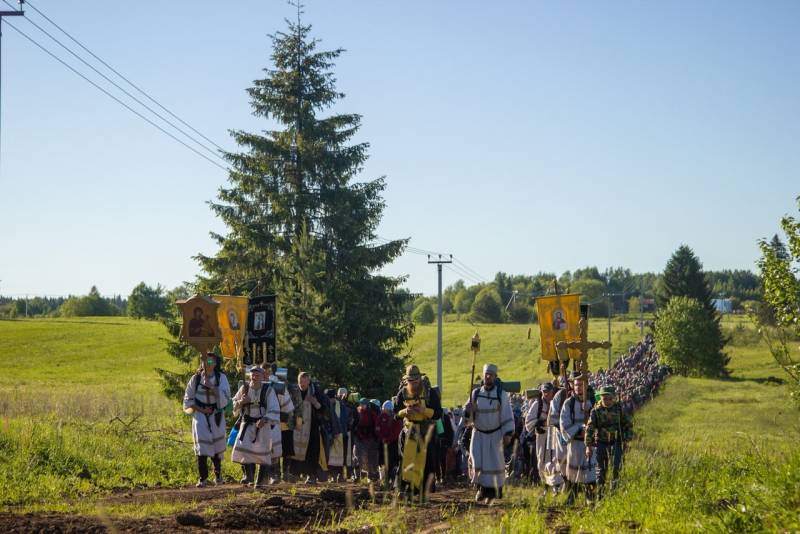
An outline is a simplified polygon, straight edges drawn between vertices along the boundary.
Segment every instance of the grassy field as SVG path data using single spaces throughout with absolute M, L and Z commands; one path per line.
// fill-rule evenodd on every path
M 443 404 L 449 406 L 465 403 L 468 395 L 472 354 L 469 341 L 477 329 L 481 338 L 481 350 L 476 360 L 476 372 L 480 373 L 484 363 L 492 362 L 498 365 L 500 376 L 506 380 L 521 381 L 523 388 L 531 388 L 542 382 L 550 379 L 546 364 L 541 358 L 538 325 L 488 324 L 473 324 L 460 322 L 452 322 L 443 324 Z M 410 346 L 411 358 L 435 384 L 436 380 L 437 329 L 435 325 L 418 325 Z M 612 360 L 640 339 L 640 331 L 632 320 L 624 321 L 612 321 Z M 591 319 L 588 340 L 603 341 L 608 338 L 608 327 L 605 319 Z M 608 350 L 597 349 L 589 352 L 589 367 L 594 370 L 608 367 Z M 532 331 L 528 340 L 528 328 Z
M 0 321 L 0 344 L 4 353 L 0 370 L 0 508 L 16 510 L 78 510 L 91 512 L 93 499 L 121 488 L 182 486 L 193 481 L 195 475 L 187 421 L 176 404 L 161 397 L 155 367 L 174 369 L 179 365 L 162 351 L 160 324 L 121 318 Z M 800 456 L 800 416 L 789 403 L 781 372 L 744 318 L 730 318 L 723 325 L 732 338 L 730 347 L 732 377 L 724 381 L 671 377 L 662 394 L 636 415 L 636 439 L 628 455 L 621 489 L 601 502 L 593 511 L 581 508 L 558 515 L 557 522 L 570 525 L 574 531 L 615 532 L 634 524 L 649 532 L 736 531 L 780 531 L 800 528 Z M 520 379 L 527 388 L 546 378 L 545 366 L 538 358 L 538 333 L 534 325 L 530 340 L 525 325 L 477 325 L 483 341 L 477 365 L 493 361 L 507 380 Z M 515 506 L 490 523 L 482 524 L 481 517 L 463 516 L 448 519 L 455 530 L 474 531 L 476 526 L 518 532 L 538 532 L 546 529 L 545 512 L 560 508 L 560 500 L 541 499 L 533 489 L 512 488 L 507 497 Z M 444 401 L 449 405 L 464 402 L 471 361 L 468 342 L 476 327 L 465 323 L 446 323 L 444 334 Z M 436 326 L 421 326 L 411 343 L 412 359 L 435 380 Z M 403 510 L 386 508 L 353 514 L 344 526 L 375 524 L 402 526 Z M 631 321 L 614 321 L 612 337 L 616 355 L 638 339 L 640 333 Z M 590 339 L 606 339 L 606 322 L 597 320 L 590 323 Z M 608 365 L 605 350 L 591 354 L 591 369 Z M 232 464 L 224 463 L 227 476 L 238 476 Z

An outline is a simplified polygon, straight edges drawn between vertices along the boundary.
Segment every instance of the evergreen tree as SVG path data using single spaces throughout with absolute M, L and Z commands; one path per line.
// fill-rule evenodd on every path
M 688 245 L 681 245 L 668 261 L 660 281 L 656 296 L 659 309 L 664 309 L 673 297 L 685 297 L 696 300 L 703 308 L 709 320 L 714 324 L 714 328 L 708 330 L 707 335 L 712 336 L 711 341 L 717 348 L 717 358 L 721 361 L 726 358 L 722 351 L 727 341 L 721 332 L 720 317 L 713 304 L 711 287 L 703 271 L 701 262 Z
M 781 240 L 776 232 L 773 237 L 769 243 L 769 246 L 774 252 L 776 259 L 780 261 L 789 261 L 791 258 L 789 253 L 787 250 L 785 244 Z
M 225 154 L 232 167 L 228 186 L 220 189 L 217 202 L 210 204 L 227 228 L 226 235 L 212 234 L 220 249 L 215 256 L 197 255 L 204 272 L 197 287 L 202 293 L 226 290 L 243 295 L 258 284 L 258 292 L 278 294 L 278 355 L 280 363 L 311 372 L 322 383 L 353 386 L 370 397 L 392 392 L 402 371 L 404 347 L 414 328 L 401 308 L 408 294 L 398 291 L 403 279 L 378 275 L 377 271 L 402 253 L 407 239 L 372 246 L 383 210 L 384 178 L 363 182 L 353 181 L 367 159 L 368 143 L 351 143 L 360 126 L 361 116 L 354 114 L 321 115 L 345 95 L 336 90 L 332 65 L 343 50 L 317 51 L 318 41 L 309 37 L 310 27 L 299 22 L 288 22 L 289 30 L 272 35 L 272 68 L 248 90 L 254 114 L 278 124 L 279 128 L 261 133 L 231 132 L 241 151 Z
M 713 302 L 711 288 L 703 271 L 701 262 L 688 245 L 681 245 L 668 261 L 660 282 L 656 297 L 659 308 L 664 307 L 673 296 L 684 296 L 695 299 L 701 303 L 710 313 L 716 311 Z

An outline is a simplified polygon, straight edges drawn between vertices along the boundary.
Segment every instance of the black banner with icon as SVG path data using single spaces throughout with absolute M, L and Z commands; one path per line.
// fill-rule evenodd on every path
M 264 365 L 276 362 L 276 295 L 263 295 L 250 298 L 248 306 L 247 327 L 248 340 L 243 363 L 247 365 L 258 364 Z

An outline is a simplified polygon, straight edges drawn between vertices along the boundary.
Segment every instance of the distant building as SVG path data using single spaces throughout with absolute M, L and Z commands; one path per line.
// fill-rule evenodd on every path
M 713 299 L 713 304 L 716 310 L 717 311 L 722 314 L 728 314 L 733 312 L 733 304 L 731 299 Z
M 655 312 L 656 308 L 656 303 L 654 298 L 644 298 L 641 300 L 642 310 L 644 312 Z

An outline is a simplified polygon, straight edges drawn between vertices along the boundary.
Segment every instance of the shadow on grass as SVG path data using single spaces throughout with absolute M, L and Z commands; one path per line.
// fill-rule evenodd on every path
M 764 378 L 753 378 L 734 376 L 730 376 L 721 379 L 721 381 L 726 382 L 753 382 L 761 384 L 769 384 L 782 385 L 786 383 L 785 379 L 773 376 L 771 376 Z
M 85 320 L 77 319 L 73 320 L 59 319 L 48 319 L 46 323 L 54 323 L 77 324 L 88 324 L 92 325 L 113 326 L 128 326 L 132 323 L 128 322 L 119 322 L 101 321 Z M 28 322 L 23 320 L 22 322 Z

